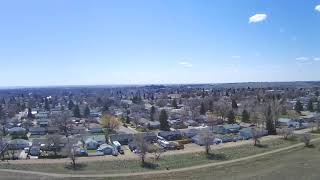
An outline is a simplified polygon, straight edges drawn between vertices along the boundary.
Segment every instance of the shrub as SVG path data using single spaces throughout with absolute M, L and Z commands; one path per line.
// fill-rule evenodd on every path
M 303 137 L 301 139 L 303 143 L 304 143 L 306 147 L 310 146 L 311 136 L 309 133 L 305 133 L 304 135 L 303 133 Z

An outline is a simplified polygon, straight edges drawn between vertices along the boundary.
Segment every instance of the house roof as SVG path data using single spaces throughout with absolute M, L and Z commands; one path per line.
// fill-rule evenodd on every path
M 44 132 L 47 130 L 45 128 L 41 127 L 31 127 L 30 129 L 29 127 L 29 132 Z
M 21 127 L 14 127 L 8 130 L 10 132 L 21 132 L 26 131 L 26 129 Z
M 15 140 L 11 140 L 10 139 L 9 144 L 29 144 L 29 141 L 22 139 L 13 139 Z

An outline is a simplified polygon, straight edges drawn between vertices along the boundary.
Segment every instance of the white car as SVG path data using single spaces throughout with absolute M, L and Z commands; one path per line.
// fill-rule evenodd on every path
M 214 138 L 213 143 L 216 144 L 221 144 L 222 143 L 222 139 L 218 138 Z

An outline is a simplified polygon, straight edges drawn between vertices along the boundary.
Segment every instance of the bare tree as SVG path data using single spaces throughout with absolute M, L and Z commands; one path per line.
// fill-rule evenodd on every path
M 69 121 L 69 117 L 66 111 L 63 111 L 62 113 L 58 115 L 54 115 L 53 118 L 53 124 L 58 126 L 60 130 L 62 130 L 65 136 L 68 137 L 68 130 L 70 122 Z
M 137 149 L 137 153 L 140 157 L 142 166 L 146 165 L 145 164 L 145 159 L 146 155 L 149 150 L 150 146 L 148 142 L 146 140 L 145 142 L 144 135 L 141 133 L 139 133 L 134 136 L 134 142 L 136 146 Z
M 211 131 L 205 130 L 207 131 L 203 131 L 201 135 L 201 138 L 203 142 L 205 148 L 205 152 L 208 156 L 210 154 L 211 146 L 214 140 L 214 137 L 212 133 L 209 132 Z
M 63 153 L 65 156 L 70 158 L 72 167 L 75 168 L 76 168 L 76 161 L 77 157 L 76 156 L 76 147 L 72 144 L 74 143 L 70 142 L 69 143 L 65 145 L 62 151 L 63 151 Z
M 254 146 L 258 146 L 256 145 L 260 144 L 260 138 L 262 135 L 262 133 L 260 129 L 253 128 L 251 129 L 252 137 L 252 138 L 254 142 Z
M 55 157 L 57 157 L 57 152 L 58 152 L 60 148 L 60 144 L 62 143 L 62 138 L 61 136 L 56 134 L 51 134 L 53 135 L 48 135 L 48 141 L 50 149 L 52 149 L 54 152 Z
M 114 131 L 119 128 L 120 124 L 121 124 L 119 120 L 115 117 L 111 115 L 107 114 L 105 114 L 101 119 L 101 123 L 103 127 L 107 128 L 110 132 Z
M 224 121 L 226 117 L 227 117 L 228 113 L 231 109 L 231 106 L 228 105 L 224 99 L 220 99 L 216 104 L 216 106 L 214 106 L 216 114 L 217 113 Z
M 279 134 L 281 134 L 286 141 L 290 135 L 291 136 L 293 133 L 293 128 L 281 128 L 283 129 L 279 130 Z
M 304 133 L 302 139 L 301 139 L 303 143 L 304 143 L 306 147 L 310 146 L 311 136 L 311 134 L 309 133 Z
M 3 139 L 3 135 L 1 131 L 0 133 L 0 147 L 1 159 L 4 160 L 5 153 L 7 150 L 8 145 Z
M 165 152 L 165 150 L 157 146 L 153 145 L 154 146 L 150 146 L 149 152 L 152 152 L 154 155 L 154 160 L 156 160 L 156 161 L 160 159 L 161 155 Z
M 211 114 L 209 114 L 207 120 L 207 125 L 211 127 L 211 131 L 213 131 L 214 126 L 219 124 L 219 120 L 215 115 Z

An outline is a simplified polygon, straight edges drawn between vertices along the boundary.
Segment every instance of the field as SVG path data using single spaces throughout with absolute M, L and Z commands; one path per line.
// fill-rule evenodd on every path
M 274 155 L 266 157 L 234 164 L 221 167 L 209 168 L 198 169 L 193 171 L 174 173 L 163 174 L 155 176 L 140 176 L 132 177 L 129 179 L 155 179 L 159 180 L 172 179 L 201 179 L 238 180 L 274 180 L 278 179 L 285 180 L 316 180 L 320 179 L 319 165 L 320 163 L 320 154 L 319 143 L 313 148 L 309 148 L 303 147 L 289 151 L 285 151 Z

